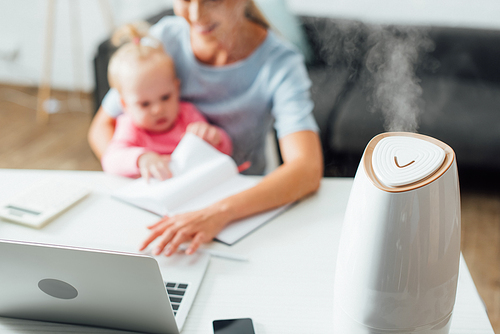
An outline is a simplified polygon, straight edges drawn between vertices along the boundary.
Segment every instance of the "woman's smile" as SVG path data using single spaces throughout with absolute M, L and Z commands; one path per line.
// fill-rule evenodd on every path
M 199 24 L 193 24 L 193 27 L 195 31 L 201 34 L 210 34 L 213 30 L 214 32 L 215 28 L 219 25 L 216 23 L 212 23 L 214 24 L 203 24 L 205 25 Z

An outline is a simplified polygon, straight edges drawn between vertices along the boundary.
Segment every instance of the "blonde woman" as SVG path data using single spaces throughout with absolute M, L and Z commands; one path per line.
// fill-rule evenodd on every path
M 183 242 L 191 242 L 185 253 L 192 254 L 203 243 L 209 242 L 230 222 L 298 200 L 318 190 L 323 171 L 322 155 L 317 126 L 312 114 L 313 105 L 309 93 L 310 83 L 302 56 L 289 44 L 276 35 L 251 0 L 174 0 L 174 11 L 176 16 L 164 18 L 151 28 L 150 33 L 162 42 L 175 62 L 176 71 L 181 83 L 181 98 L 194 104 L 210 122 L 226 131 L 233 141 L 233 157 L 238 165 L 250 160 L 251 165 L 246 174 L 262 174 L 265 167 L 265 138 L 272 125 L 277 131 L 283 164 L 263 178 L 259 184 L 250 189 L 222 200 L 202 210 L 163 218 L 150 228 L 152 232 L 139 248 L 144 249 L 156 240 L 153 252 L 157 254 L 163 253 L 168 256 L 174 253 Z M 114 130 L 114 117 L 122 113 L 117 92 L 112 90 L 107 95 L 90 128 L 89 141 L 95 153 L 100 156 L 108 144 Z

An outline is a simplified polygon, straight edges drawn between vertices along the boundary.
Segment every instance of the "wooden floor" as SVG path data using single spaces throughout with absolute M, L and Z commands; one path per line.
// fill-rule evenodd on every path
M 8 87 L 0 85 L 0 168 L 52 169 L 69 170 L 101 170 L 100 164 L 91 151 L 87 142 L 86 135 L 92 116 L 92 102 L 90 95 L 82 94 L 82 101 L 65 92 L 55 92 L 54 96 L 62 102 L 61 112 L 51 115 L 47 124 L 37 124 L 35 117 L 36 96 L 37 88 Z M 500 334 L 500 192 L 497 188 L 500 183 L 487 175 L 470 173 L 460 174 L 462 209 L 462 251 L 478 290 L 487 308 L 495 333 Z
M 66 92 L 53 92 L 53 97 L 61 101 L 60 113 L 51 114 L 46 124 L 41 124 L 36 121 L 36 88 L 10 87 L 0 85 L 0 134 L 1 138 L 0 145 L 0 168 L 52 169 L 65 170 L 101 170 L 100 164 L 90 149 L 86 138 L 88 129 L 93 113 L 92 97 L 88 94 L 73 95 Z
M 496 334 L 500 334 L 500 194 L 498 176 L 494 179 L 491 175 L 483 176 L 472 176 L 464 181 L 460 174 L 461 182 L 462 234 L 461 249 L 479 293 L 485 303 L 491 323 Z

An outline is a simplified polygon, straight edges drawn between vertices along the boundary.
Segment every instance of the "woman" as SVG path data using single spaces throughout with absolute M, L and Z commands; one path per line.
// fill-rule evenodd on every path
M 255 187 L 227 198 L 201 210 L 164 218 L 149 228 L 153 231 L 141 246 L 141 251 L 156 239 L 157 243 L 154 253 L 159 254 L 163 252 L 168 256 L 174 253 L 183 242 L 191 241 L 186 253 L 192 255 L 202 243 L 209 242 L 230 222 L 298 200 L 318 189 L 323 171 L 322 153 L 316 124 L 312 115 L 313 106 L 309 96 L 310 82 L 301 56 L 291 47 L 272 32 L 252 0 L 174 0 L 175 17 L 166 17 L 152 27 L 151 34 L 160 40 L 174 60 L 178 77 L 181 81 L 181 98 L 195 104 L 211 123 L 224 129 L 233 140 L 233 157 L 238 164 L 250 162 L 248 173 L 258 174 L 263 172 L 265 165 L 264 147 L 265 137 L 273 123 L 278 135 L 283 164 L 267 176 Z M 112 136 L 114 129 L 114 119 L 120 112 L 119 100 L 111 90 L 94 119 L 89 132 L 89 141 L 97 156 L 101 156 Z

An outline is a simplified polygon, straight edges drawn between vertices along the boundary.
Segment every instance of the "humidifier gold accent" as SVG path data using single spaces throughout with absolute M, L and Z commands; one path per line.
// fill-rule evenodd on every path
M 398 161 L 397 158 L 397 156 L 394 156 L 394 161 L 397 167 L 399 168 L 403 168 L 407 167 L 415 162 L 415 160 L 413 160 L 406 164 L 401 166 Z

